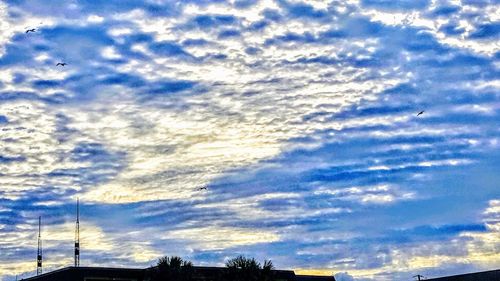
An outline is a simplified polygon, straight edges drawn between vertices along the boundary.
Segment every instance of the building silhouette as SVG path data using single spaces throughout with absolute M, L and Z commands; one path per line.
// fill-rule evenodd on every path
M 152 268 L 140 269 L 122 268 L 88 267 L 68 267 L 64 268 L 21 280 L 30 281 L 108 281 L 112 280 L 129 281 L 147 281 L 151 279 L 147 272 Z M 318 276 L 296 275 L 292 270 L 273 270 L 275 281 L 335 281 L 334 276 Z M 224 274 L 227 268 L 223 267 L 209 267 L 193 266 L 193 281 L 219 281 Z
M 457 275 L 442 277 L 425 279 L 429 281 L 431 281 L 429 280 L 438 281 L 500 281 L 500 269 L 496 270 L 487 271 L 472 273 Z

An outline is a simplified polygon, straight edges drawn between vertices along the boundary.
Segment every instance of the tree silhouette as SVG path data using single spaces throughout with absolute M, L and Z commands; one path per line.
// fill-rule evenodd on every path
M 273 280 L 273 271 L 274 267 L 271 261 L 265 261 L 262 267 L 254 258 L 247 258 L 243 256 L 239 256 L 226 262 L 227 271 L 225 275 L 225 280 L 230 281 L 269 281 Z
M 156 266 L 151 269 L 151 281 L 189 281 L 193 280 L 193 267 L 191 261 L 185 261 L 181 258 L 176 256 L 168 257 L 166 256 L 159 259 Z
M 190 281 L 199 280 L 194 278 L 196 275 L 203 280 L 232 281 L 274 281 L 275 279 L 274 267 L 271 261 L 265 260 L 263 266 L 253 258 L 247 258 L 243 256 L 239 256 L 226 262 L 226 269 L 211 277 L 205 276 L 198 276 L 201 272 L 195 273 L 195 269 L 190 261 L 186 261 L 179 257 L 175 256 L 170 257 L 166 256 L 159 259 L 156 265 L 148 269 L 146 279 L 152 281 Z
M 270 260 L 266 260 L 265 259 L 264 264 L 261 270 L 261 280 L 266 281 L 270 281 L 274 280 L 274 275 L 273 270 L 275 269 L 274 266 Z

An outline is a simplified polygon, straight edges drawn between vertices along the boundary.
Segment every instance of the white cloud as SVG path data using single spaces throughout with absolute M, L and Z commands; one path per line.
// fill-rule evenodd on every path
M 248 229 L 231 227 L 215 226 L 211 226 L 209 227 L 200 227 L 188 229 L 170 231 L 165 236 L 168 237 L 180 240 L 189 240 L 192 248 L 206 250 L 220 250 L 236 246 L 257 244 L 260 243 L 267 243 L 279 241 L 279 235 L 270 231 L 257 231 L 254 229 Z

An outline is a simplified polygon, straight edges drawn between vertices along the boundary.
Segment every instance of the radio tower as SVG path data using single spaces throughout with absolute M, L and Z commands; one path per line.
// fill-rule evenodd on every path
M 43 274 L 42 273 L 42 249 L 41 230 L 41 216 L 39 216 L 39 224 L 38 241 L 37 260 L 37 275 Z
M 80 252 L 79 233 L 79 200 L 77 197 L 77 212 L 76 221 L 75 236 L 75 240 L 74 259 L 74 265 L 75 267 L 79 267 L 80 263 Z
M 419 274 L 416 275 L 412 277 L 415 278 L 419 281 L 424 280 L 425 277 Z

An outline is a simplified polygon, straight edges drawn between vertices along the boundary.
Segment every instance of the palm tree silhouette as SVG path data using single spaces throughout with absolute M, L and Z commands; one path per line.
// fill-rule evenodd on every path
M 273 270 L 275 269 L 273 264 L 271 260 L 266 260 L 265 259 L 264 264 L 261 270 L 261 280 L 266 281 L 270 281 L 274 280 L 274 275 Z
M 190 261 L 186 261 L 179 257 L 175 256 L 166 256 L 159 259 L 156 265 L 151 267 L 147 270 L 146 279 L 144 280 L 155 281 L 188 281 L 201 280 L 197 278 L 209 281 L 275 281 L 274 267 L 271 261 L 265 260 L 263 266 L 253 258 L 247 258 L 243 256 L 239 256 L 226 262 L 226 269 L 215 275 L 206 279 L 208 277 L 199 276 L 200 272 L 196 273 L 197 272 Z
M 151 268 L 151 281 L 189 281 L 193 279 L 193 266 L 190 261 L 186 261 L 179 257 L 175 256 L 169 257 L 166 256 L 159 259 L 155 268 Z
M 263 266 L 259 263 L 253 258 L 247 258 L 243 256 L 239 256 L 226 262 L 227 271 L 226 273 L 225 280 L 238 281 L 269 281 L 273 280 L 273 271 L 274 267 L 271 261 L 265 261 Z

